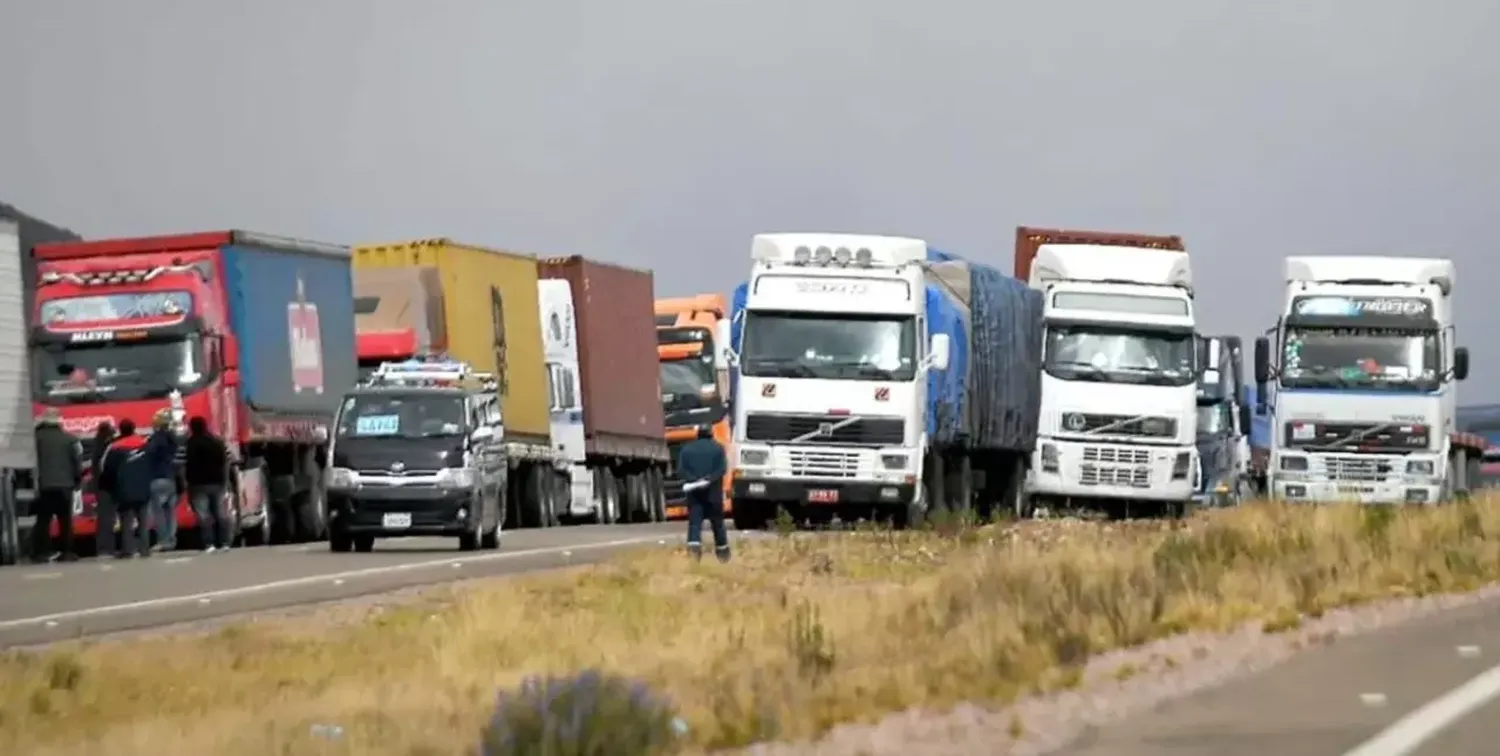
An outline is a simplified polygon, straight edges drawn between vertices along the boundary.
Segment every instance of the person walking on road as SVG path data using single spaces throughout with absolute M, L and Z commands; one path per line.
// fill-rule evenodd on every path
M 106 420 L 98 424 L 90 451 L 89 470 L 89 485 L 95 498 L 96 526 L 96 554 L 101 558 L 111 558 L 118 555 L 116 532 L 118 521 L 112 497 L 99 484 L 102 460 L 109 445 L 115 438 L 115 430 L 112 423 Z
M 135 422 L 127 418 L 120 421 L 119 435 L 108 447 L 101 461 L 97 488 L 107 493 L 113 503 L 121 525 L 121 553 L 133 558 L 149 556 L 149 530 L 147 524 L 153 478 L 145 450 L 148 440 L 136 434 Z
M 706 517 L 711 525 L 715 543 L 715 553 L 721 563 L 730 562 L 731 553 L 725 524 L 722 483 L 727 471 L 727 462 L 724 447 L 713 438 L 711 428 L 701 427 L 697 439 L 682 446 L 677 462 L 678 475 L 684 482 L 684 489 L 689 509 L 687 544 L 690 555 L 697 561 L 702 557 L 701 541 L 703 521 Z
M 60 410 L 49 407 L 37 421 L 35 432 L 37 455 L 37 515 L 33 530 L 33 559 L 38 561 L 77 560 L 73 539 L 73 503 L 79 488 L 84 461 L 82 447 L 78 440 L 62 428 Z M 61 552 L 52 549 L 51 529 L 54 519 L 59 524 Z
M 171 428 L 172 417 L 169 409 L 161 409 L 153 417 L 153 429 L 146 441 L 144 451 L 151 475 L 149 514 L 153 521 L 156 532 L 155 551 L 175 551 L 177 529 L 176 506 L 178 502 L 175 462 L 177 450 L 177 440 Z
M 207 553 L 230 548 L 229 540 L 232 536 L 232 527 L 223 508 L 223 497 L 225 489 L 228 454 L 226 444 L 208 429 L 206 418 L 195 416 L 189 421 L 189 435 L 184 445 L 185 455 L 184 473 L 190 501 L 198 519 L 203 551 Z

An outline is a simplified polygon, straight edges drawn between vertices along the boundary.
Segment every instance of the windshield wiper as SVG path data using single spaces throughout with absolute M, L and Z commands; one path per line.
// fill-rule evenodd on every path
M 1109 382 L 1112 378 L 1110 372 L 1089 362 L 1079 361 L 1061 361 L 1053 363 L 1054 367 L 1064 367 L 1075 371 L 1077 379 L 1092 380 L 1102 382 Z
M 831 366 L 840 371 L 852 371 L 860 377 L 869 377 L 884 380 L 895 380 L 894 375 L 895 371 L 882 368 L 876 365 L 868 363 L 847 363 L 837 364 Z
M 797 377 L 814 378 L 818 376 L 812 368 L 797 358 L 762 358 L 754 360 L 749 363 L 755 373 L 759 374 L 763 371 L 770 371 L 770 374 L 763 377 Z

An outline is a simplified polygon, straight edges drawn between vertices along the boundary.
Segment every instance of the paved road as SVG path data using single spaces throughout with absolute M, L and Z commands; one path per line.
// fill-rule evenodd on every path
M 1307 651 L 1268 671 L 1093 732 L 1064 752 L 1065 756 L 1422 756 L 1476 756 L 1500 753 L 1500 635 L 1500 604 L 1491 602 L 1444 613 Z
M 33 644 L 361 595 L 462 578 L 514 573 L 595 561 L 619 549 L 671 540 L 680 535 L 680 523 L 653 525 L 582 526 L 506 532 L 499 551 L 458 552 L 452 539 L 415 538 L 379 541 L 374 552 L 365 554 L 334 554 L 323 544 L 238 549 L 221 555 L 181 552 L 137 560 L 83 561 L 65 564 L 16 566 L 0 569 L 0 647 Z

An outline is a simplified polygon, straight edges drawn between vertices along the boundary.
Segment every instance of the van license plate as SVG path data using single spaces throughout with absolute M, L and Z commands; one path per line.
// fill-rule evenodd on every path
M 808 490 L 808 501 L 812 503 L 837 503 L 839 500 L 839 491 L 835 490 L 818 489 Z
M 383 527 L 387 529 L 403 529 L 411 527 L 412 522 L 410 513 L 387 513 L 383 515 Z

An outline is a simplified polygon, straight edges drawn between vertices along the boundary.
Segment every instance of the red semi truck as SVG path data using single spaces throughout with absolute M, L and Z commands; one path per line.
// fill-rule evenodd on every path
M 325 536 L 322 476 L 328 433 L 341 393 L 356 381 L 350 252 L 347 247 L 239 231 L 36 245 L 37 286 L 30 339 L 35 413 L 55 406 L 62 414 L 64 427 L 89 445 L 97 424 L 131 418 L 144 433 L 154 413 L 171 408 L 179 433 L 189 417 L 201 415 L 230 448 L 230 476 L 224 504 L 233 517 L 236 539 L 251 545 L 283 540 L 311 540 Z M 91 493 L 75 503 L 75 536 L 88 537 L 98 528 Z M 197 519 L 183 494 L 176 509 L 180 539 L 192 540 Z

